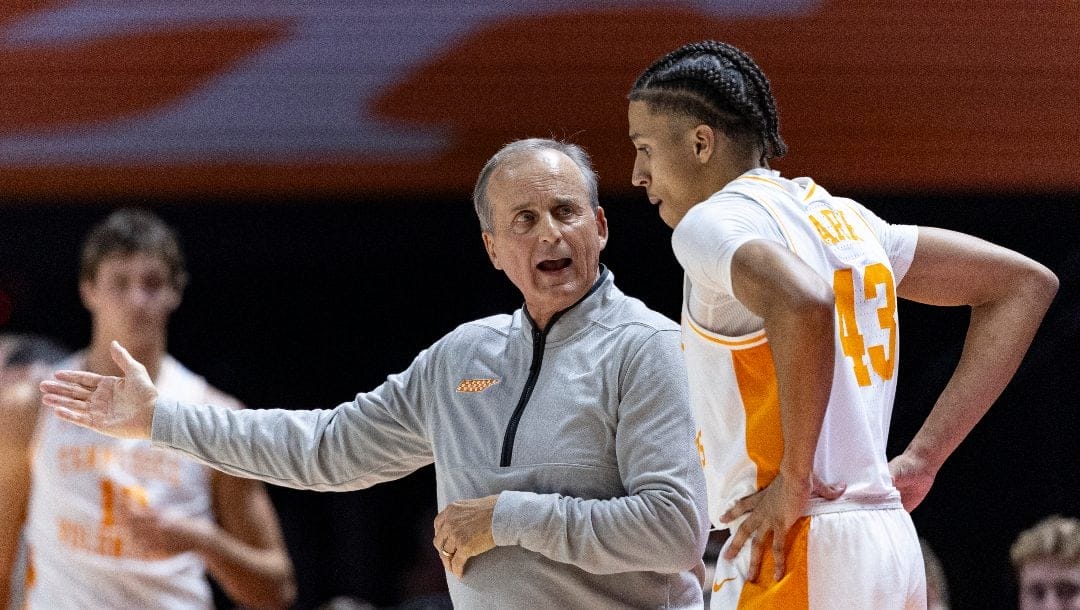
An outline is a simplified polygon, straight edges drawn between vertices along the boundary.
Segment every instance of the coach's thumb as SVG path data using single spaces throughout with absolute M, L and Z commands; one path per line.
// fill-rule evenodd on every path
M 111 343 L 111 355 L 112 359 L 120 368 L 126 376 L 130 376 L 134 374 L 146 374 L 146 370 L 144 366 L 132 357 L 128 351 L 114 339 Z

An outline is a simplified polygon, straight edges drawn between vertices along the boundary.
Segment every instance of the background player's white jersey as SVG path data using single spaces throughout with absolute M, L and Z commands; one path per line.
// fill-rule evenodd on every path
M 783 450 L 777 383 L 771 352 L 761 321 L 733 297 L 730 274 L 731 258 L 740 246 L 753 239 L 770 239 L 788 247 L 833 288 L 836 300 L 836 352 L 831 394 L 816 453 L 814 471 L 825 482 L 846 483 L 847 490 L 839 501 L 812 500 L 808 514 L 874 507 L 900 507 L 899 495 L 890 480 L 885 451 L 897 377 L 898 335 L 895 288 L 912 261 L 918 228 L 887 224 L 857 202 L 833 196 L 807 178 L 788 180 L 771 171 L 757 168 L 736 179 L 706 201 L 691 208 L 672 234 L 674 251 L 685 272 L 682 328 L 692 401 L 698 424 L 698 448 L 708 482 L 710 515 L 715 525 L 724 525 L 719 518 L 735 501 L 764 487 L 776 476 Z
M 151 447 L 150 441 L 118 440 L 58 419 L 49 408 L 41 414 L 33 463 L 29 518 L 25 529 L 29 551 L 26 595 L 27 607 L 53 610 L 71 608 L 213 608 L 213 601 L 203 562 L 195 553 L 183 553 L 164 560 L 145 559 L 115 526 L 115 514 L 119 503 L 136 503 L 151 507 L 168 517 L 213 519 L 209 469 L 168 451 Z M 208 402 L 208 383 L 166 355 L 156 382 L 159 393 L 198 403 Z M 84 356 L 78 354 L 56 366 L 60 369 L 82 369 Z

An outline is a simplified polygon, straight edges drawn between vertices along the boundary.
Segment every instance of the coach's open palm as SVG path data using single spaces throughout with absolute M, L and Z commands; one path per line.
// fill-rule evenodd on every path
M 58 417 L 84 427 L 118 438 L 149 439 L 157 392 L 144 366 L 133 358 L 117 341 L 111 343 L 111 357 L 124 373 L 123 377 L 106 376 L 84 371 L 61 370 L 54 373 L 55 379 L 41 382 L 40 388 L 43 393 L 42 402 L 45 406 L 52 407 Z

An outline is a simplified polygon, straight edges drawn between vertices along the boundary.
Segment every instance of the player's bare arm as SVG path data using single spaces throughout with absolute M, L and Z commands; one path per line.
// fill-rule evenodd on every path
M 733 291 L 738 300 L 763 319 L 776 370 L 784 447 L 778 475 L 757 497 L 753 510 L 735 533 L 727 552 L 728 559 L 734 558 L 748 539 L 752 541 L 750 573 L 755 580 L 766 544 L 770 544 L 776 567 L 776 579 L 784 573 L 786 536 L 797 519 L 803 515 L 813 487 L 812 476 L 813 461 L 832 382 L 834 354 L 834 297 L 831 289 L 811 268 L 780 244 L 765 240 L 753 240 L 740 247 L 733 257 L 731 271 Z
M 927 304 L 949 306 L 971 306 L 971 317 L 961 357 L 953 374 L 923 425 L 903 453 L 890 461 L 890 470 L 907 511 L 914 510 L 927 494 L 940 467 L 1000 395 L 1016 371 L 1057 291 L 1058 279 L 1048 268 L 1018 253 L 972 236 L 936 228 L 920 228 L 914 261 L 898 287 L 900 297 Z
M 0 576 L 0 599 L 7 600 L 10 596 L 8 576 L 12 572 L 18 549 L 19 535 L 25 520 L 30 488 L 30 448 L 38 413 L 39 395 L 31 383 L 0 385 L 0 516 Z
M 265 608 L 288 608 L 295 600 L 296 590 L 292 567 L 275 511 L 263 483 L 215 471 L 211 473 L 214 498 L 214 510 L 218 523 L 218 533 L 214 539 L 203 545 L 201 553 L 205 559 L 209 573 L 220 583 L 231 599 L 246 607 Z

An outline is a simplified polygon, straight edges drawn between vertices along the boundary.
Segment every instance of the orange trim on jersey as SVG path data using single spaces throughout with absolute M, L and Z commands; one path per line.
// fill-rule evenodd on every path
M 689 327 L 697 334 L 708 341 L 722 345 L 729 348 L 736 349 L 752 347 L 766 340 L 764 330 L 758 332 L 746 338 L 734 340 L 720 337 L 703 329 L 696 325 L 687 314 L 684 317 Z
M 750 196 L 766 209 L 768 213 L 772 216 L 777 223 L 787 243 L 790 250 L 798 256 L 798 252 L 795 246 L 795 241 L 792 239 L 791 234 L 787 229 L 781 217 L 769 203 L 752 195 Z
M 745 175 L 740 177 L 740 179 L 754 180 L 767 183 L 777 188 L 786 194 L 788 194 L 787 190 L 778 182 L 774 180 L 760 176 L 750 175 Z M 803 199 L 805 201 L 810 201 L 817 187 L 816 183 L 809 179 L 810 187 Z
M 791 237 L 791 232 L 788 231 L 781 217 L 769 203 L 749 193 L 749 197 L 764 207 L 777 223 L 787 243 L 790 250 L 798 256 L 798 252 L 795 246 L 795 242 Z M 743 179 L 763 182 L 776 188 L 786 195 L 791 196 L 781 184 L 771 179 L 759 176 L 749 175 L 744 175 L 739 178 L 739 180 Z
M 869 234 L 875 236 L 875 240 L 877 237 L 877 235 L 869 224 L 865 219 L 862 214 L 856 207 L 849 204 L 847 206 L 866 227 L 869 232 Z
M 748 456 L 755 464 L 757 471 L 756 487 L 760 490 L 775 478 L 778 472 L 784 446 L 782 432 L 777 379 L 771 349 L 767 342 L 756 347 L 731 352 L 732 363 L 745 413 L 746 429 L 745 443 Z
M 754 180 L 766 183 L 776 187 L 781 190 L 784 190 L 782 185 L 778 182 L 772 179 L 760 176 L 752 175 L 744 175 L 739 178 L 741 179 Z
M 769 609 L 780 608 L 798 610 L 809 609 L 808 580 L 808 534 L 811 517 L 803 517 L 796 521 L 789 535 L 789 544 L 786 549 L 785 574 L 778 582 L 774 578 L 775 562 L 767 545 L 763 555 L 757 582 L 746 582 L 743 586 L 738 603 L 739 610 L 754 609 Z

